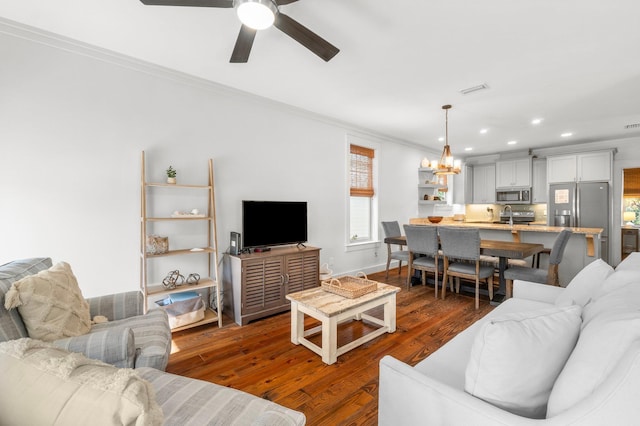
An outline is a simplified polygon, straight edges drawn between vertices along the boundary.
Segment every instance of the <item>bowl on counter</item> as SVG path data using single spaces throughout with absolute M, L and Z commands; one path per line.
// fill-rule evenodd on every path
M 465 221 L 465 215 L 463 214 L 454 214 L 453 219 L 455 221 L 461 221 L 459 222 Z
M 427 218 L 429 221 L 430 222 L 435 224 L 441 222 L 443 218 L 442 216 L 428 216 Z

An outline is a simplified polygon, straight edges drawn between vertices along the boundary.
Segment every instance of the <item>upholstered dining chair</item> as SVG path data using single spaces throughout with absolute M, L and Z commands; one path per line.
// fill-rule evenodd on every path
M 408 263 L 409 259 L 409 252 L 403 249 L 403 245 L 398 245 L 399 249 L 394 251 L 392 248 L 393 244 L 387 242 L 387 252 L 386 275 L 386 279 L 388 279 L 390 264 L 392 260 L 396 260 L 399 262 L 398 269 L 398 275 L 400 275 L 403 261 Z M 382 225 L 385 236 L 385 238 L 392 237 L 397 237 L 402 235 L 398 221 L 383 221 Z
M 506 298 L 511 297 L 513 281 L 517 279 L 544 284 L 559 286 L 559 278 L 558 273 L 560 264 L 567 244 L 572 232 L 570 229 L 563 229 L 556 238 L 550 252 L 548 270 L 523 266 L 510 266 L 504 273 L 506 288 Z
M 465 228 L 439 227 L 439 232 L 441 247 L 444 257 L 444 270 L 442 292 L 442 297 L 444 300 L 446 294 L 447 280 L 452 277 L 456 277 L 456 291 L 459 291 L 460 282 L 460 278 L 475 280 L 475 308 L 479 309 L 479 290 L 480 280 L 486 281 L 490 299 L 493 300 L 493 285 L 494 267 L 481 264 L 480 259 L 480 233 L 478 228 Z
M 409 254 L 407 281 L 407 288 L 409 291 L 412 274 L 414 270 L 421 270 L 422 284 L 426 286 L 426 272 L 433 272 L 435 277 L 435 297 L 438 298 L 438 274 L 443 272 L 443 263 L 439 262 L 439 242 L 438 238 L 437 227 L 416 225 L 404 225 L 405 232 Z

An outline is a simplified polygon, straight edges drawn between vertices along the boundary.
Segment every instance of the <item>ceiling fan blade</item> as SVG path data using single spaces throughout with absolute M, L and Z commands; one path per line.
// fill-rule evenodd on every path
M 180 6 L 203 7 L 232 8 L 233 6 L 233 0 L 140 0 L 143 4 L 148 5 Z
M 256 30 L 242 24 L 230 61 L 232 63 L 246 63 L 248 60 L 255 36 L 257 31 Z
M 275 3 L 279 6 L 286 5 L 297 1 L 299 0 L 275 0 Z
M 328 61 L 334 57 L 339 51 L 339 49 L 296 21 L 284 14 L 278 13 L 275 18 L 274 25 L 286 34 L 297 41 L 325 61 Z

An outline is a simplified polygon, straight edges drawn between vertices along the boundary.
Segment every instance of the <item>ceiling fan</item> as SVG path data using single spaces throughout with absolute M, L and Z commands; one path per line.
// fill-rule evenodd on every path
M 279 7 L 299 0 L 139 0 L 146 5 L 181 6 L 227 8 L 235 8 L 242 24 L 230 61 L 232 63 L 247 63 L 257 30 L 268 28 L 273 25 L 321 58 L 325 61 L 330 61 L 340 50 L 293 19 L 279 11 Z

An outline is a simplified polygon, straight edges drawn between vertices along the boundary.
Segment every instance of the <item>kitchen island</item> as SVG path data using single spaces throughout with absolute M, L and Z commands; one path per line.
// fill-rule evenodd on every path
M 429 222 L 427 218 L 411 218 L 408 223 L 433 226 L 446 226 L 479 228 L 482 239 L 513 241 L 532 243 L 542 243 L 546 247 L 551 248 L 558 234 L 565 228 L 561 227 L 538 225 L 518 225 L 498 224 L 490 222 L 468 222 L 456 221 L 446 218 L 441 222 L 436 224 Z M 577 273 L 588 264 L 601 257 L 601 245 L 600 238 L 603 228 L 570 228 L 574 232 L 566 247 L 562 262 L 559 268 L 560 286 L 566 286 Z M 548 255 L 541 258 L 540 268 L 548 268 Z

